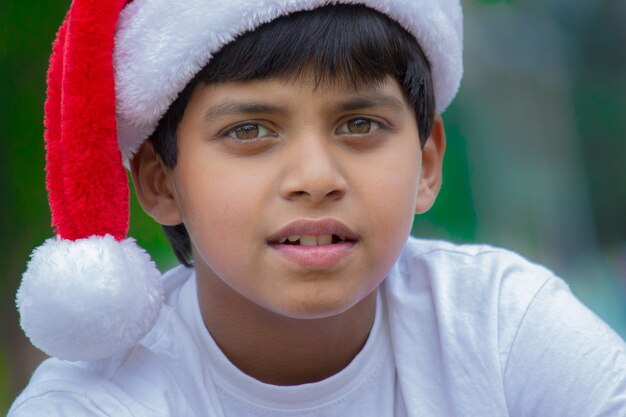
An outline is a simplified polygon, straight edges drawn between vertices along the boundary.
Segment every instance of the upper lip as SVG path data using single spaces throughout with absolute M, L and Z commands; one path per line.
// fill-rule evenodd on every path
M 301 219 L 291 222 L 267 238 L 268 243 L 277 243 L 285 238 L 296 235 L 301 236 L 310 235 L 314 236 L 329 235 L 336 235 L 345 240 L 354 241 L 358 240 L 358 235 L 342 222 L 336 219 L 330 218 L 322 219 Z

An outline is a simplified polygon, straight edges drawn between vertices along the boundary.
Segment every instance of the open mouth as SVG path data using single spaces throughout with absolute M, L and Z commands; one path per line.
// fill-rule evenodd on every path
M 291 235 L 283 238 L 278 241 L 279 244 L 289 245 L 296 246 L 321 246 L 341 243 L 351 241 L 350 239 L 334 234 L 326 234 L 317 236 L 313 235 Z
M 307 269 L 324 270 L 331 269 L 339 265 L 343 265 L 354 253 L 360 239 L 359 235 L 337 219 L 328 218 L 320 219 L 300 219 L 292 222 L 268 237 L 267 242 L 279 255 L 291 263 Z
M 348 227 L 338 220 L 329 218 L 315 220 L 303 219 L 294 221 L 272 235 L 268 237 L 267 242 L 272 246 L 285 248 L 302 247 L 315 247 L 340 248 L 346 246 L 352 247 L 359 240 L 359 236 Z

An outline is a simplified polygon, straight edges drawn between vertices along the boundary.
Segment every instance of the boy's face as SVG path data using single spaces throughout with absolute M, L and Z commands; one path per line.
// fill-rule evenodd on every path
M 316 88 L 312 76 L 294 81 L 275 79 L 225 83 L 199 87 L 194 92 L 178 129 L 178 160 L 174 169 L 162 168 L 162 164 L 144 164 L 156 168 L 134 169 L 139 197 L 147 211 L 163 224 L 184 223 L 190 235 L 199 284 L 211 283 L 212 288 L 221 288 L 232 302 L 253 303 L 279 315 L 295 318 L 321 318 L 340 314 L 361 301 L 380 284 L 399 255 L 411 229 L 414 213 L 429 210 L 439 189 L 445 140 L 441 120 L 437 118 L 433 135 L 421 150 L 414 114 L 397 82 L 390 77 L 379 85 L 357 89 L 323 84 Z M 143 146 L 140 161 L 152 158 L 151 150 Z

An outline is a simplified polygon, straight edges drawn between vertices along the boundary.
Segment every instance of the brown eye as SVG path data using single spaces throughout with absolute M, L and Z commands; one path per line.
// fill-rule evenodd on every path
M 344 123 L 337 129 L 337 133 L 345 134 L 360 135 L 364 135 L 373 133 L 380 129 L 381 125 L 377 122 L 373 120 L 365 118 L 354 118 Z
M 347 123 L 348 129 L 350 133 L 359 134 L 365 134 L 370 132 L 371 128 L 371 124 L 369 120 L 363 119 L 356 119 L 350 121 Z
M 236 140 L 247 141 L 256 139 L 270 135 L 273 133 L 268 129 L 259 124 L 255 123 L 247 123 L 242 125 L 237 126 L 227 132 L 227 136 L 231 138 Z
M 237 139 L 247 140 L 257 138 L 259 131 L 258 125 L 249 124 L 237 128 L 233 132 Z

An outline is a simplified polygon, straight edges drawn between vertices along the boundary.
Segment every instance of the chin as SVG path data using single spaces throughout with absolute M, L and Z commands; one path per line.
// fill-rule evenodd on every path
M 357 306 L 363 301 L 368 298 L 366 293 L 361 297 L 355 297 L 354 293 L 346 294 L 325 294 L 318 292 L 317 293 L 305 295 L 298 297 L 292 297 L 288 298 L 289 302 L 283 304 L 272 310 L 276 313 L 289 318 L 305 320 L 323 319 L 338 316 Z

